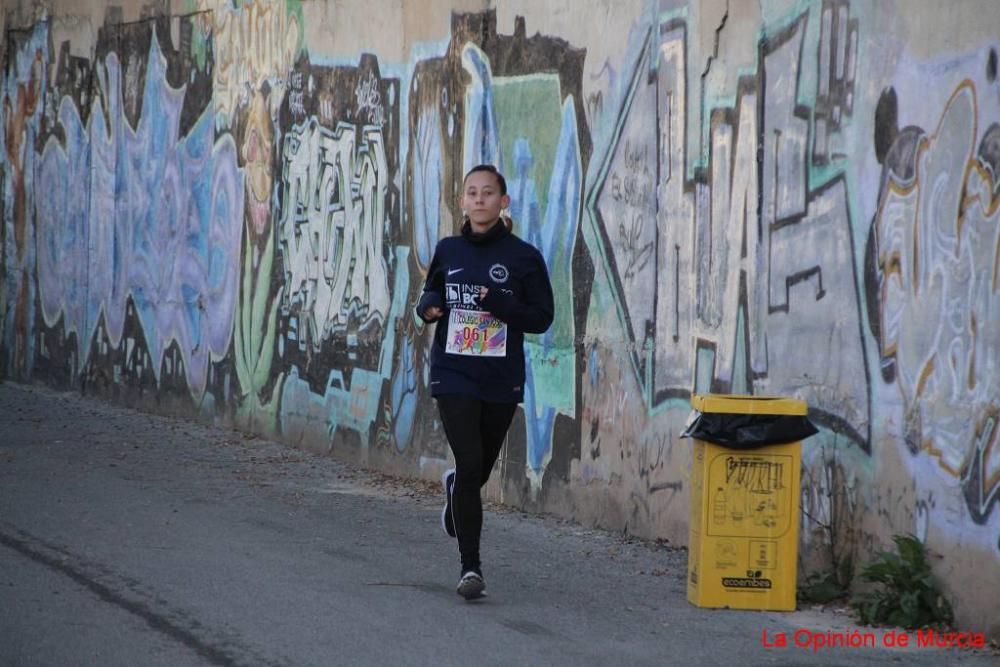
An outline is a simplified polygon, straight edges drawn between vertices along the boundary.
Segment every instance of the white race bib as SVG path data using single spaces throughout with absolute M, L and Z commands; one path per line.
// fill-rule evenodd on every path
M 506 357 L 507 325 L 489 312 L 458 309 L 453 308 L 450 312 L 446 343 L 446 352 L 452 354 L 488 357 Z

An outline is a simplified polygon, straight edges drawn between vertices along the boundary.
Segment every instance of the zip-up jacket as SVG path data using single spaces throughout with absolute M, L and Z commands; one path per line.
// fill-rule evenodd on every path
M 536 248 L 511 233 L 508 221 L 501 219 L 483 234 L 474 233 L 469 222 L 465 222 L 461 235 L 444 238 L 438 242 L 417 311 L 418 317 L 430 323 L 423 315 L 427 308 L 437 306 L 443 310 L 443 316 L 437 322 L 431 357 L 431 392 L 433 396 L 445 394 L 467 394 L 489 402 L 523 402 L 525 367 L 523 343 L 524 333 L 544 333 L 552 323 L 554 314 L 553 295 L 544 259 Z M 506 325 L 505 356 L 475 356 L 449 351 L 448 330 L 452 311 L 457 309 L 456 317 L 462 316 L 462 311 L 487 312 Z M 488 288 L 487 296 L 480 300 L 479 296 L 482 287 Z M 503 340 L 502 330 L 493 340 Z

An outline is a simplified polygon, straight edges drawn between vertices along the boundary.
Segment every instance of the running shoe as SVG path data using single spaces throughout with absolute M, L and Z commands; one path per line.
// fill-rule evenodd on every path
M 486 596 L 484 579 L 480 573 L 471 570 L 464 573 L 461 578 L 456 589 L 457 593 L 467 600 L 472 600 Z

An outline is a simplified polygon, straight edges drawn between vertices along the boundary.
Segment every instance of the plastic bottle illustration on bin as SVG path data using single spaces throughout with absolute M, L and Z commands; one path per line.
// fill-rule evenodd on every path
M 714 504 L 713 522 L 717 525 L 725 523 L 727 512 L 728 512 L 727 497 L 723 488 L 719 487 L 716 493 Z
M 788 398 L 708 394 L 692 396 L 692 409 L 683 436 L 692 438 L 692 466 L 688 569 L 688 600 L 697 606 L 766 610 L 795 610 L 801 451 L 801 440 L 818 432 L 807 417 L 808 408 L 804 401 Z

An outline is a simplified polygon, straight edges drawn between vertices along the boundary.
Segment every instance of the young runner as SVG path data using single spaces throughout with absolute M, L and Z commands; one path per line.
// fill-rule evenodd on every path
M 480 556 L 480 538 L 483 518 L 480 490 L 487 483 L 518 404 L 523 401 L 525 373 L 523 334 L 546 332 L 553 320 L 553 297 L 545 262 L 539 250 L 511 233 L 512 222 L 500 214 L 510 203 L 505 179 L 492 165 L 478 165 L 466 174 L 460 201 L 465 217 L 460 235 L 442 239 L 437 245 L 417 313 L 426 323 L 437 322 L 431 357 L 431 392 L 437 401 L 442 422 L 456 465 L 443 476 L 447 501 L 442 512 L 442 525 L 448 536 L 457 537 L 461 561 L 461 577 L 456 591 L 468 600 L 486 595 Z

